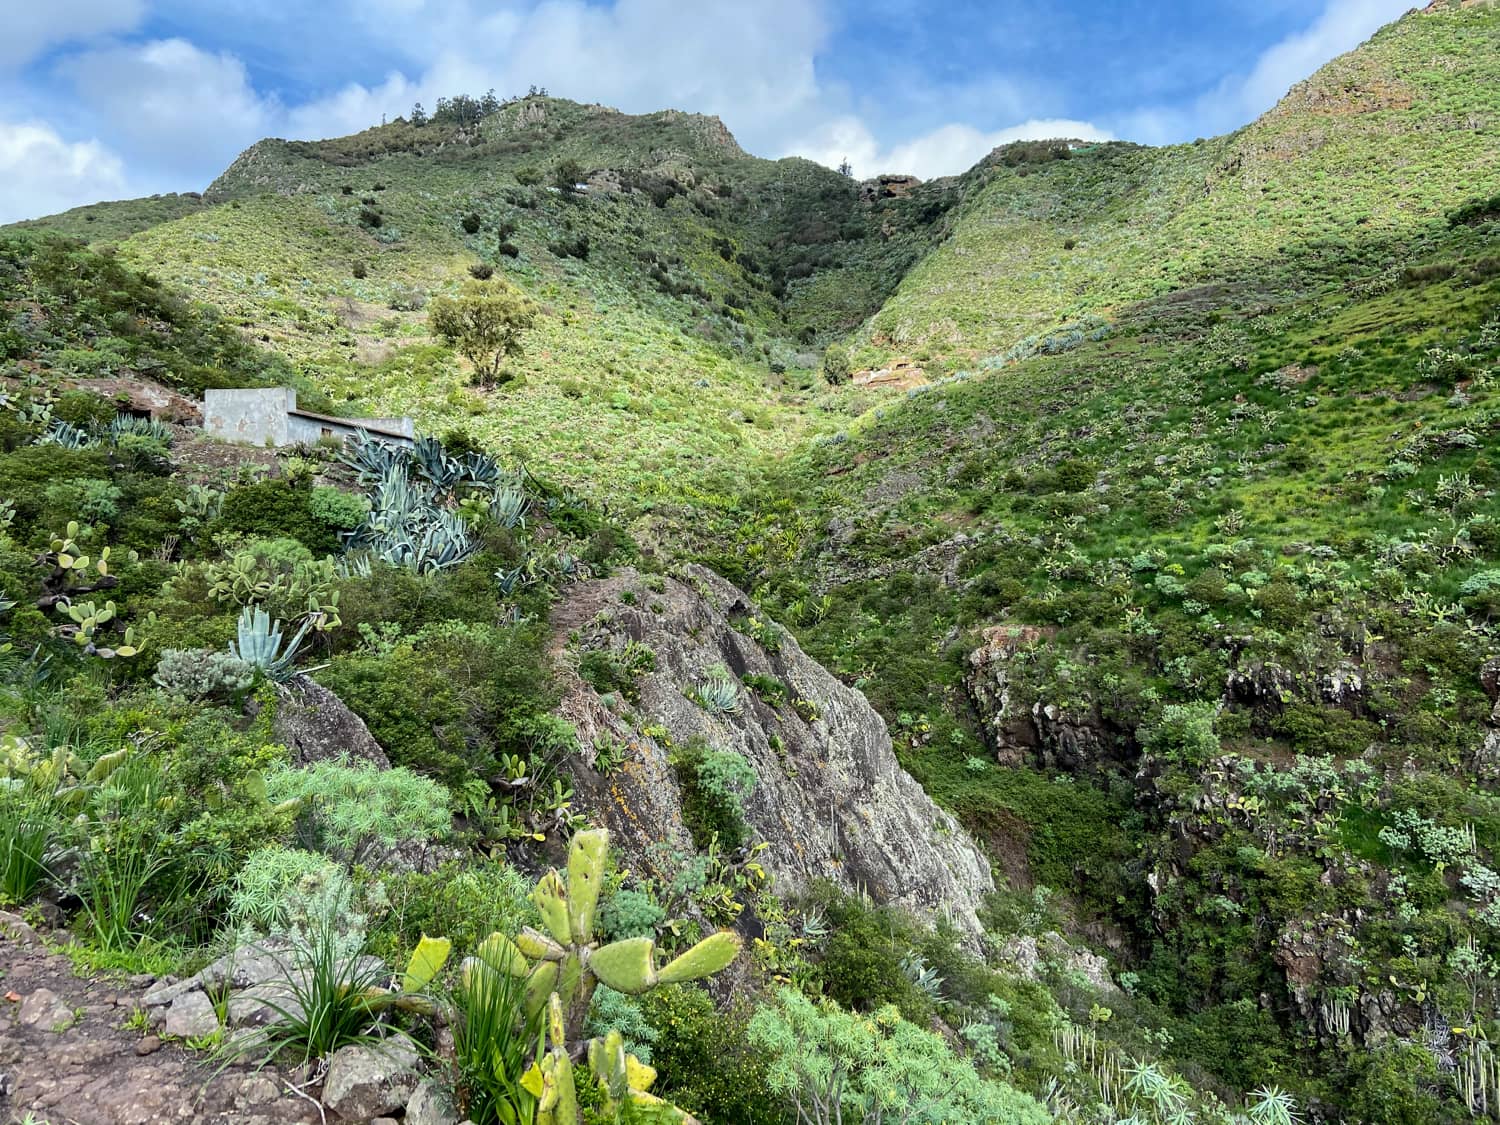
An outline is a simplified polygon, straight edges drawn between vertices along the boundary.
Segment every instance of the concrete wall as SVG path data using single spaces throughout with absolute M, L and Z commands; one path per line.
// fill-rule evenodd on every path
M 329 419 L 297 412 L 296 393 L 290 388 L 205 390 L 203 409 L 203 427 L 206 433 L 231 442 L 279 447 L 316 442 L 325 437 L 350 438 L 363 428 L 376 427 L 403 435 L 409 443 L 416 437 L 412 418 Z
M 204 391 L 203 426 L 206 433 L 229 441 L 246 444 L 282 446 L 289 444 L 288 413 L 296 408 L 296 392 L 290 388 L 251 388 L 247 389 L 210 389 Z

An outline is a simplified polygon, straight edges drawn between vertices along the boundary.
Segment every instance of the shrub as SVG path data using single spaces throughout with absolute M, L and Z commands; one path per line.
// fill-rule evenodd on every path
M 342 760 L 317 762 L 302 768 L 282 766 L 266 776 L 267 797 L 274 804 L 295 800 L 302 803 L 297 825 L 303 844 L 349 863 L 357 860 L 375 845 L 391 846 L 415 841 L 425 843 L 447 834 L 451 829 L 448 792 L 443 786 L 400 767 L 385 770 L 369 763 Z
M 387 295 L 387 304 L 390 309 L 397 311 L 421 311 L 427 304 L 427 292 L 421 288 L 401 283 L 394 283 L 389 287 Z
M 376 937 L 384 944 L 380 951 L 394 955 L 399 949 L 413 947 L 424 933 L 448 936 L 458 951 L 471 951 L 491 932 L 515 933 L 525 926 L 538 926 L 542 923 L 530 896 L 533 883 L 511 866 L 495 861 L 478 861 L 471 864 L 449 863 L 431 873 L 411 872 L 386 874 L 383 878 L 386 897 L 390 902 L 385 931 Z
M 1381 730 L 1375 723 L 1360 719 L 1341 709 L 1300 702 L 1290 705 L 1270 723 L 1273 732 L 1287 739 L 1299 753 L 1324 756 L 1355 757 L 1363 753 L 1368 746 L 1381 738 Z
M 254 680 L 254 668 L 229 652 L 200 649 L 166 649 L 161 653 L 153 679 L 168 695 L 190 700 L 214 697 L 224 699 L 233 697 L 249 689 Z
M 767 1065 L 762 1055 L 750 1047 L 745 1036 L 746 1021 L 742 1010 L 734 1007 L 718 1013 L 711 998 L 703 989 L 689 985 L 659 987 L 642 997 L 639 1004 L 648 1024 L 657 1032 L 652 1048 L 652 1064 L 659 1070 L 655 1092 L 706 1121 L 754 1125 L 784 1125 L 785 1115 L 779 1102 L 767 1085 Z
M 613 940 L 624 938 L 654 936 L 658 925 L 666 919 L 666 912 L 649 893 L 621 888 L 606 901 L 600 911 L 600 928 L 606 938 Z
M 329 880 L 340 876 L 336 865 L 325 855 L 274 845 L 252 853 L 236 875 L 234 891 L 230 901 L 232 918 L 235 924 L 263 934 L 284 930 L 292 923 L 290 892 L 308 880 Z
M 480 216 L 476 213 L 471 212 L 463 217 L 461 221 L 461 225 L 464 232 L 471 235 L 475 234 L 479 231 L 481 224 Z
M 1164 707 L 1160 718 L 1155 724 L 1138 728 L 1135 736 L 1146 752 L 1163 756 L 1171 762 L 1200 767 L 1220 752 L 1220 743 L 1214 729 L 1217 707 L 1208 702 L 1194 702 L 1180 705 L 1174 704 Z
M 744 817 L 743 799 L 754 789 L 757 779 L 754 769 L 742 755 L 734 751 L 711 748 L 699 740 L 686 745 L 672 758 L 682 789 L 683 820 L 698 847 L 706 848 L 716 835 L 721 847 L 733 850 L 747 841 L 748 829 Z
M 276 479 L 236 486 L 225 495 L 219 523 L 221 530 L 262 539 L 282 537 L 297 539 L 315 556 L 330 554 L 340 549 L 336 528 L 314 514 L 310 506 L 312 489 Z
M 344 531 L 354 530 L 363 522 L 369 510 L 369 501 L 364 497 L 327 486 L 317 486 L 312 489 L 308 502 L 309 511 L 313 518 L 320 521 L 328 527 Z
M 982 1121 L 996 1125 L 1044 1125 L 1053 1119 L 1040 1103 L 1009 1085 L 983 1078 L 940 1037 L 902 1018 L 893 1006 L 878 1010 L 872 1019 L 863 1019 L 827 1002 L 818 1003 L 789 988 L 782 988 L 775 1003 L 763 1006 L 749 1022 L 749 1041 L 770 1058 L 769 1086 L 795 1108 L 799 1119 L 817 1125 L 843 1121 L 875 1123 L 892 1116 L 934 1121 Z
M 857 898 L 842 893 L 829 884 L 816 890 L 809 904 L 823 915 L 830 930 L 815 967 L 815 978 L 827 996 L 850 1010 L 868 1011 L 892 1004 L 914 1021 L 925 1022 L 933 1012 L 932 1001 L 915 987 L 903 966 L 904 959 L 919 942 L 920 933 L 910 917 L 894 907 L 871 907 Z
M 832 344 L 825 351 L 822 363 L 822 371 L 827 382 L 832 385 L 842 384 L 849 380 L 851 372 L 851 362 L 847 348 L 838 344 Z

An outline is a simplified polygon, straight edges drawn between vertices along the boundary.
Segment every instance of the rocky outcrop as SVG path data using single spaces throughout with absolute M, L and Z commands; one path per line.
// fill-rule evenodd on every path
M 607 773 L 598 772 L 593 748 L 573 768 L 575 788 L 592 817 L 604 823 L 637 869 L 654 871 L 652 845 L 662 842 L 683 855 L 694 848 L 683 822 L 681 785 L 670 759 L 672 748 L 696 739 L 743 754 L 758 779 L 744 806 L 753 834 L 770 845 L 758 858 L 785 890 L 821 877 L 929 918 L 945 912 L 963 932 L 979 934 L 975 908 L 994 886 L 987 862 L 953 817 L 937 807 L 897 762 L 885 724 L 861 693 L 840 682 L 805 653 L 791 636 L 769 624 L 743 592 L 703 567 L 688 567 L 680 578 L 644 577 L 633 573 L 574 585 L 554 618 L 554 647 L 565 681 L 564 715 L 577 726 L 582 747 L 610 739 L 626 748 L 623 761 Z M 579 650 L 621 650 L 631 641 L 654 652 L 654 668 L 634 682 L 631 702 L 600 695 L 574 671 Z M 764 699 L 741 685 L 737 713 L 711 712 L 687 696 L 720 665 L 740 681 L 754 675 L 785 685 L 785 700 Z
M 860 183 L 859 190 L 861 202 L 874 203 L 881 200 L 905 197 L 921 185 L 922 181 L 916 176 L 901 174 L 883 174 Z
M 343 756 L 372 763 L 383 769 L 391 768 L 389 759 L 362 719 L 342 702 L 334 692 L 300 674 L 279 690 L 274 726 L 275 737 L 290 750 L 292 763 L 300 766 Z
M 1036 627 L 1017 625 L 996 625 L 983 630 L 980 645 L 968 656 L 969 670 L 965 685 L 981 721 L 987 742 L 1001 766 L 1018 766 L 1028 761 L 1078 772 L 1098 767 L 1112 746 L 1092 707 L 1080 709 L 1037 700 L 1029 708 L 1018 705 L 1012 695 L 1013 664 L 1022 653 L 1042 642 L 1046 633 Z

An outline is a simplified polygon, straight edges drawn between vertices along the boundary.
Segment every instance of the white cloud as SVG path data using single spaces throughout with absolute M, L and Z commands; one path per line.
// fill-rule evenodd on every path
M 819 75 L 816 62 L 830 47 L 829 0 L 698 0 L 515 0 L 500 7 L 491 0 L 334 0 L 277 10 L 277 35 L 255 33 L 258 0 L 226 0 L 224 37 L 276 65 L 281 24 L 300 27 L 335 52 L 334 28 L 353 29 L 355 49 L 381 59 L 382 74 L 288 104 L 274 90 L 257 89 L 240 56 L 203 49 L 186 38 L 98 41 L 136 26 L 146 0 L 28 0 L 28 11 L 0 13 L 0 64 L 37 58 L 61 45 L 83 46 L 49 67 L 77 96 L 61 101 L 27 71 L 22 112 L 49 120 L 40 128 L 62 152 L 82 154 L 100 177 L 95 196 L 119 189 L 122 160 L 134 192 L 201 188 L 250 143 L 270 134 L 305 139 L 349 134 L 459 91 L 512 94 L 537 84 L 564 96 L 645 112 L 670 107 L 719 115 L 751 153 L 798 153 L 832 166 L 847 158 L 860 176 L 907 171 L 926 178 L 962 172 L 996 146 L 1014 140 L 1064 135 L 1099 140 L 1114 134 L 1157 144 L 1216 133 L 1243 124 L 1328 58 L 1355 45 L 1412 0 L 1327 0 L 1309 27 L 1266 50 L 1249 73 L 1225 81 L 1188 106 L 1139 107 L 1095 122 L 1030 117 L 1028 91 L 1017 76 L 988 73 L 956 88 L 924 81 L 920 74 L 892 87 L 923 132 L 893 139 L 886 108 Z M 16 198 L 40 198 L 52 172 L 17 166 L 3 191 Z M 984 129 L 974 121 L 1020 121 L 1004 129 Z M 165 9 L 188 0 L 150 0 Z M 287 50 L 307 64 L 307 50 Z
M 1292 85 L 1310 75 L 1327 61 L 1357 46 L 1384 24 L 1398 17 L 1411 6 L 1411 0 L 1331 0 L 1319 19 L 1305 31 L 1288 37 L 1264 52 L 1237 92 L 1240 109 L 1246 117 L 1256 115 L 1273 106 Z
M 548 0 L 526 11 L 506 10 L 488 15 L 450 4 L 417 5 L 413 0 L 382 0 L 381 11 L 405 49 L 424 53 L 416 78 L 394 73 L 375 86 L 352 84 L 330 96 L 293 109 L 288 119 L 295 136 L 325 135 L 360 128 L 406 111 L 419 99 L 430 109 L 437 97 L 462 91 L 477 93 L 492 87 L 504 96 L 537 85 L 576 100 L 602 102 L 630 112 L 648 112 L 670 107 L 723 116 L 747 147 L 773 148 L 827 113 L 813 63 L 828 34 L 818 4 L 797 0 L 763 0 L 758 4 L 711 0 L 688 6 L 676 0 L 618 0 L 610 7 L 570 0 Z
M 1174 143 L 1214 135 L 1240 127 L 1271 108 L 1294 84 L 1308 77 L 1325 63 L 1359 45 L 1379 28 L 1409 10 L 1412 0 L 1329 0 L 1319 16 L 1306 29 L 1286 37 L 1262 53 L 1248 74 L 1230 77 L 1186 107 L 1143 107 L 1121 115 L 1111 124 L 1128 139 L 1154 144 Z
M 47 50 L 60 44 L 81 42 L 109 34 L 127 31 L 135 27 L 143 15 L 142 0 L 11 0 L 0 13 L 0 68 L 17 67 L 37 57 Z
M 49 127 L 41 122 L 0 123 L 0 223 L 52 213 L 85 203 L 123 195 L 125 176 L 122 161 L 95 141 L 68 143 Z
M 964 172 L 998 146 L 1020 140 L 1067 138 L 1098 141 L 1113 139 L 1111 134 L 1087 122 L 1063 119 L 1034 119 L 996 131 L 985 132 L 965 124 L 948 124 L 887 149 L 882 147 L 866 124 L 856 117 L 841 117 L 787 150 L 789 154 L 802 155 L 833 168 L 847 158 L 857 178 L 866 178 L 882 173 L 910 173 L 926 179 Z
M 244 64 L 232 54 L 206 52 L 184 39 L 172 38 L 86 51 L 63 60 L 58 67 L 112 138 L 133 159 L 146 158 L 158 173 L 197 171 L 205 159 L 218 160 L 261 138 L 276 123 L 281 109 L 275 100 L 262 98 L 251 86 Z

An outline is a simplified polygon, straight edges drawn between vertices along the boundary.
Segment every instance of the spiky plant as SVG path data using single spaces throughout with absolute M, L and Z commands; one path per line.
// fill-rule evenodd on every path
M 706 711 L 715 714 L 738 714 L 742 709 L 739 684 L 728 670 L 721 665 L 710 670 L 709 674 L 689 691 L 689 697 Z
M 242 610 L 237 627 L 237 641 L 230 644 L 230 653 L 247 664 L 260 669 L 273 682 L 284 683 L 295 674 L 294 662 L 297 652 L 312 624 L 311 619 L 304 620 L 298 630 L 283 647 L 282 624 L 279 620 L 273 623 L 266 611 L 260 608 L 247 606 Z

